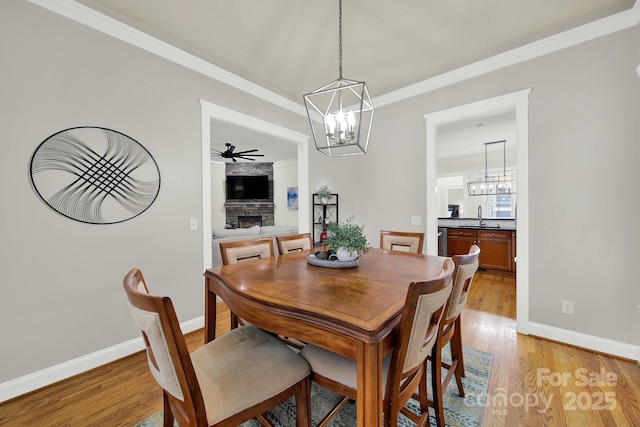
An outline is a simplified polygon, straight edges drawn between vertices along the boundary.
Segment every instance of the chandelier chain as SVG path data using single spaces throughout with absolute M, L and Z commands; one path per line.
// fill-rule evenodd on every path
M 339 78 L 342 79 L 342 0 L 339 0 Z

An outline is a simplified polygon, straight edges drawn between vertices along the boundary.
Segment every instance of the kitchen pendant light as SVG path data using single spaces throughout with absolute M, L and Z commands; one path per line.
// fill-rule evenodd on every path
M 515 180 L 512 175 L 506 173 L 506 140 L 502 140 L 485 143 L 485 176 L 477 180 L 471 181 L 467 183 L 468 191 L 469 196 L 496 195 L 511 194 L 515 194 Z M 503 173 L 488 175 L 487 156 L 487 148 L 489 145 L 503 143 Z
M 353 155 L 366 153 L 370 136 L 374 112 L 374 107 L 365 83 L 357 81 L 342 78 L 342 0 L 339 0 L 339 75 L 338 79 L 304 96 L 304 100 L 313 136 L 317 150 L 330 157 Z

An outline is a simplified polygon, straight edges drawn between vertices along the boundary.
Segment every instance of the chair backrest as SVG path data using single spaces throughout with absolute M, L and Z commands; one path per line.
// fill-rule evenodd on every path
M 424 233 L 416 232 L 403 232 L 382 230 L 380 233 L 380 248 L 388 250 L 396 250 L 414 253 L 422 253 L 424 238 Z
M 449 305 L 445 317 L 445 321 L 450 321 L 458 316 L 466 305 L 468 292 L 474 276 L 478 268 L 480 249 L 477 245 L 472 245 L 467 255 L 454 255 L 452 258 L 455 265 L 455 270 L 453 278 L 453 285 Z
M 262 239 L 255 239 L 236 241 L 220 242 L 220 248 L 223 265 L 234 264 L 242 262 L 265 258 L 273 257 L 274 255 L 273 238 L 264 238 Z
M 302 234 L 297 234 L 280 236 L 276 236 L 279 254 L 286 254 L 292 252 L 298 252 L 302 251 L 309 250 L 313 247 L 311 235 L 310 233 L 300 233 Z
M 141 331 L 145 343 L 149 367 L 154 378 L 163 390 L 174 415 L 181 425 L 207 425 L 206 412 L 201 392 L 184 337 L 181 331 L 177 317 L 170 298 L 166 297 L 150 295 L 142 274 L 139 269 L 133 269 L 124 277 L 123 284 L 128 300 L 128 308 L 129 314 L 135 324 Z
M 409 286 L 407 297 L 401 316 L 398 335 L 391 359 L 385 394 L 385 413 L 390 414 L 397 413 L 411 397 L 417 388 L 425 366 L 425 360 L 430 353 L 435 343 L 440 322 L 451 292 L 452 284 L 452 278 L 455 267 L 453 261 L 447 258 L 444 262 L 441 272 L 436 278 L 422 282 L 412 282 Z

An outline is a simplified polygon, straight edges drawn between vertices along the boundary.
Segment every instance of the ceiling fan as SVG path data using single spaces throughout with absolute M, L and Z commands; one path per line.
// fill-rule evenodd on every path
M 226 147 L 227 147 L 225 151 L 220 151 L 216 149 L 212 148 L 212 156 L 228 159 L 230 159 L 234 162 L 237 162 L 237 158 L 248 160 L 255 161 L 255 159 L 250 157 L 265 157 L 261 154 L 250 154 L 258 151 L 258 149 L 253 149 L 244 151 L 234 152 L 236 147 L 230 143 L 226 143 Z

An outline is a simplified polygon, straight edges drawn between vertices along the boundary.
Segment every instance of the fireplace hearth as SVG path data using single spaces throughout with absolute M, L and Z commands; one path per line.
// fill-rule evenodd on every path
M 245 215 L 246 216 L 238 216 L 237 222 L 238 226 L 238 228 L 245 228 L 255 226 L 255 225 L 262 226 L 262 216 L 260 215 L 253 215 L 249 216 Z

